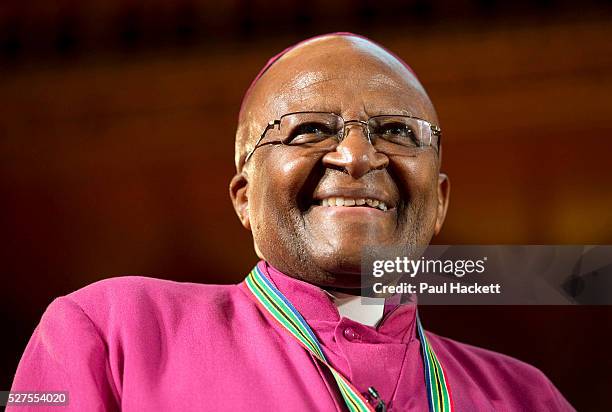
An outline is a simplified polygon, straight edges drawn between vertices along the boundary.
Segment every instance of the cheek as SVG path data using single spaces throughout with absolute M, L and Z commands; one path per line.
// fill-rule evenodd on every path
M 303 175 L 306 168 L 308 168 L 304 166 L 309 162 L 309 159 L 301 157 L 291 156 L 279 156 L 279 158 L 275 160 L 275 169 L 279 169 L 279 174 L 289 183 L 293 183 L 297 184 L 304 179 Z
M 438 176 L 437 159 L 432 160 L 420 161 L 408 160 L 404 159 L 400 167 L 396 167 L 397 181 L 402 198 L 407 200 L 408 204 L 404 207 L 398 222 L 400 232 L 406 233 L 406 238 L 410 239 L 412 243 L 419 245 L 428 245 L 433 235 L 437 213 L 437 188 Z
M 406 199 L 420 208 L 431 209 L 436 207 L 437 193 L 437 185 L 438 173 L 435 159 L 424 158 L 417 160 L 413 158 L 407 159 L 393 159 L 394 172 L 397 176 L 396 181 L 402 198 Z
M 296 209 L 299 194 L 316 162 L 313 157 L 298 155 L 289 148 L 285 147 L 275 147 L 261 162 L 256 165 L 255 172 L 252 176 L 250 199 L 251 216 L 256 220 L 256 226 L 263 224 L 267 226 L 276 225 L 275 230 L 283 230 L 283 226 L 290 225 L 286 221 L 288 212 Z

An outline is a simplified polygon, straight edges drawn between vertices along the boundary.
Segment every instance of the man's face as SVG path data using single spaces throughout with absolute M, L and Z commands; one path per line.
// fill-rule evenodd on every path
M 323 286 L 353 288 L 358 286 L 362 251 L 367 246 L 403 246 L 426 245 L 441 226 L 445 213 L 448 186 L 444 176 L 439 176 L 439 158 L 434 147 L 425 149 L 412 156 L 379 153 L 367 140 L 365 130 L 358 126 L 349 126 L 345 137 L 335 150 L 327 153 L 292 146 L 270 145 L 259 147 L 242 170 L 232 182 L 231 192 L 235 205 L 244 225 L 251 229 L 258 255 L 286 274 Z M 249 137 L 250 148 L 268 122 L 290 112 L 307 111 L 320 111 L 337 113 L 345 119 L 366 121 L 371 116 L 386 114 L 409 114 L 437 124 L 437 118 L 431 102 L 414 76 L 394 58 L 376 46 L 364 40 L 350 37 L 327 37 L 302 45 L 286 54 L 270 68 L 258 82 L 247 101 L 245 121 L 250 121 L 258 132 Z

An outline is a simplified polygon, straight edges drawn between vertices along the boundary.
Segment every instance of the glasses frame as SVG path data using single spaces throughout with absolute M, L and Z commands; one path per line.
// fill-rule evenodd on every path
M 366 136 L 369 143 L 372 144 L 368 124 L 372 118 L 387 116 L 394 116 L 414 119 L 422 121 L 429 125 L 432 134 L 438 138 L 437 144 L 435 148 L 437 154 L 439 153 L 442 134 L 439 126 L 419 117 L 409 115 L 383 114 L 369 117 L 366 121 L 356 119 L 354 120 L 346 120 L 339 114 L 331 112 L 309 111 L 298 111 L 284 114 L 278 119 L 273 120 L 268 123 L 253 147 L 249 152 L 245 158 L 243 165 L 247 163 L 254 153 L 257 148 L 271 144 L 278 144 L 287 145 L 280 140 L 268 142 L 264 144 L 260 144 L 269 130 L 273 129 L 278 125 L 280 128 L 280 124 L 283 118 L 290 115 L 299 114 L 330 114 L 338 117 L 343 120 L 342 138 L 338 141 L 340 142 L 344 139 L 345 131 L 348 124 L 358 124 L 363 126 L 366 131 Z

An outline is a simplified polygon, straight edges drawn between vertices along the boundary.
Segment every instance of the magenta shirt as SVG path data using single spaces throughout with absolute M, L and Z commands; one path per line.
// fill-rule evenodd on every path
M 211 285 L 175 282 L 143 277 L 119 277 L 100 281 L 53 301 L 47 309 L 28 344 L 19 365 L 11 391 L 69 391 L 69 407 L 36 407 L 31 410 L 122 411 L 342 411 L 347 410 L 330 373 L 260 309 L 240 285 Z M 317 336 L 329 361 L 362 392 L 374 386 L 391 411 L 428 411 L 423 366 L 415 323 L 416 307 L 409 305 L 398 306 L 387 314 L 376 329 L 341 317 L 328 295 L 318 287 L 287 276 L 260 261 L 260 268 L 302 314 Z M 457 411 L 569 411 L 574 410 L 540 370 L 515 359 L 437 336 L 428 332 L 427 336 L 446 372 Z M 23 412 L 25 407 L 7 409 Z

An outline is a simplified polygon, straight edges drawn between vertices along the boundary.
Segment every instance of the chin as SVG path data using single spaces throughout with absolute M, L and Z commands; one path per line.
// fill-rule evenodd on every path
M 329 274 L 334 278 L 341 276 L 344 278 L 355 279 L 355 283 L 359 283 L 361 272 L 361 264 L 362 248 L 353 244 L 343 248 L 335 248 L 332 250 L 318 250 L 312 257 L 313 261 L 320 270 Z
M 360 271 L 360 265 L 356 266 L 348 266 L 324 262 L 320 268 L 323 271 L 328 274 L 323 282 L 318 282 L 318 286 L 325 288 L 344 289 L 361 289 L 361 283 L 362 279 Z

